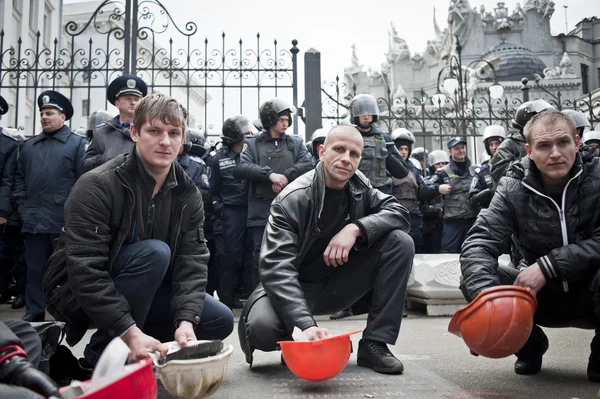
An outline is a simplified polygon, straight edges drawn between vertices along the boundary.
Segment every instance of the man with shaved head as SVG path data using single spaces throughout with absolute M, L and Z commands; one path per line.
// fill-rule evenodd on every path
M 319 149 L 320 162 L 315 169 L 303 175 L 284 188 L 272 203 L 260 253 L 259 266 L 260 284 L 251 295 L 242 312 L 238 331 L 241 345 L 251 366 L 253 350 L 272 351 L 278 349 L 277 341 L 291 340 L 293 330 L 298 329 L 305 340 L 317 340 L 331 336 L 327 329 L 318 327 L 313 316 L 330 314 L 353 305 L 355 312 L 361 304 L 363 313 L 370 313 L 357 354 L 358 365 L 370 368 L 379 373 L 396 374 L 403 372 L 403 365 L 390 351 L 387 344 L 395 344 L 401 325 L 405 292 L 414 254 L 414 243 L 407 233 L 410 228 L 408 211 L 391 196 L 373 188 L 366 177 L 357 169 L 363 149 L 363 137 L 353 125 L 341 125 L 332 129 Z

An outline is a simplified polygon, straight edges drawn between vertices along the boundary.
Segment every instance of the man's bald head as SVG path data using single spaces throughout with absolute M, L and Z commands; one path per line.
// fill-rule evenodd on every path
M 326 149 L 329 143 L 330 144 L 335 141 L 342 139 L 343 140 L 352 140 L 356 142 L 356 144 L 360 143 L 360 149 L 362 153 L 364 142 L 361 133 L 352 125 L 337 125 L 331 129 L 328 133 L 323 145 Z
M 327 187 L 334 189 L 342 189 L 354 174 L 360 162 L 364 144 L 362 136 L 358 130 L 353 126 L 349 125 L 340 125 L 333 128 L 328 134 L 324 143 L 319 150 L 320 159 L 323 165 Z

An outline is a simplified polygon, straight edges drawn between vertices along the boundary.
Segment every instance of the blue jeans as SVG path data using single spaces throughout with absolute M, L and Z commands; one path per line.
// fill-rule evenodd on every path
M 467 219 L 452 219 L 443 221 L 443 227 L 441 247 L 441 253 L 460 253 L 462 244 L 464 241 L 469 230 L 475 221 L 475 218 L 471 218 Z
M 35 234 L 27 233 L 24 238 L 26 263 L 27 263 L 27 279 L 25 295 L 26 297 L 26 312 L 30 314 L 45 314 L 46 299 L 43 291 L 42 284 L 47 262 L 54 251 L 59 234 Z
M 111 274 L 116 289 L 123 295 L 130 305 L 131 315 L 136 322 L 136 326 L 146 333 L 164 342 L 173 340 L 174 324 L 170 311 L 170 301 L 171 287 L 169 282 L 163 283 L 164 278 L 170 265 L 171 252 L 169 246 L 161 240 L 145 240 L 123 247 L 115 260 Z M 207 295 L 205 300 L 200 324 L 196 327 L 197 338 L 202 339 L 222 339 L 228 336 L 233 329 L 233 315 L 227 307 Z M 112 339 L 106 331 L 99 329 L 93 335 L 85 349 L 84 356 L 89 363 L 95 365 L 104 349 Z

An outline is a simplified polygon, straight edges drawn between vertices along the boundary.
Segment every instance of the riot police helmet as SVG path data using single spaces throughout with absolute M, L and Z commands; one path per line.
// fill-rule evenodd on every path
M 484 130 L 483 134 L 483 138 L 484 146 L 486 151 L 490 157 L 493 155 L 490 151 L 489 146 L 490 141 L 495 140 L 500 142 L 498 143 L 502 143 L 506 137 L 506 131 L 503 126 L 495 125 L 488 125 Z
M 563 110 L 562 113 L 567 115 L 571 117 L 574 121 L 579 135 L 582 136 L 585 131 L 591 130 L 591 123 L 587 118 L 585 114 L 579 111 L 569 109 L 567 110 Z
M 422 147 L 417 147 L 412 150 L 411 157 L 416 159 L 420 161 L 425 161 L 429 155 L 429 152 Z
M 311 150 L 313 155 L 317 157 L 319 156 L 319 146 L 324 143 L 325 140 L 330 129 L 320 128 L 314 131 L 311 137 Z
M 583 133 L 582 140 L 583 144 L 588 145 L 592 144 L 596 144 L 600 145 L 600 131 L 588 131 Z
M 294 106 L 283 100 L 278 98 L 274 98 L 262 104 L 259 111 L 260 121 L 263 128 L 267 130 L 278 123 L 279 117 L 286 115 L 289 119 L 288 127 L 292 127 L 292 114 L 296 114 L 296 109 Z
M 429 154 L 428 159 L 428 164 L 430 165 L 434 165 L 441 162 L 448 163 L 449 163 L 450 160 L 448 152 L 441 150 L 434 150 Z
M 545 100 L 537 99 L 539 100 L 528 101 L 522 104 L 517 110 L 514 118 L 512 122 L 512 126 L 522 132 L 525 126 L 530 119 L 537 114 L 544 111 L 551 110 L 555 110 L 555 108 Z
M 243 115 L 239 115 L 227 119 L 224 123 L 222 129 L 222 134 L 221 138 L 225 146 L 232 146 L 242 142 L 245 136 L 253 134 L 253 125 L 250 119 Z
M 362 127 L 360 123 L 360 115 L 372 115 L 372 123 L 376 123 L 378 120 L 380 111 L 376 101 L 374 97 L 368 94 L 359 94 L 354 97 L 351 101 L 350 106 L 350 112 L 351 122 L 355 125 Z
M 184 143 L 184 151 L 188 152 L 191 156 L 202 157 L 207 151 L 205 145 L 205 136 L 200 130 L 196 129 L 189 128 L 186 135 L 186 140 L 184 140 L 188 143 Z M 187 149 L 185 148 L 187 144 Z

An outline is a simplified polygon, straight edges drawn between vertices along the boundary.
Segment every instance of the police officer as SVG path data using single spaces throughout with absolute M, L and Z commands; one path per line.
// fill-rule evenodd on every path
M 587 118 L 585 114 L 579 111 L 569 109 L 567 110 L 562 110 L 563 113 L 570 116 L 574 120 L 579 137 L 583 137 L 583 134 L 587 131 L 591 130 L 591 123 Z
M 427 164 L 429 153 L 427 150 L 422 147 L 415 147 L 412 151 L 410 157 L 417 160 L 421 165 L 421 170 L 424 171 L 424 176 L 429 176 L 429 175 L 434 173 L 429 170 L 431 166 Z
M 25 254 L 27 265 L 26 307 L 27 311 L 23 319 L 27 321 L 43 321 L 45 317 L 45 297 L 41 287 L 46 263 L 55 248 L 56 241 L 64 224 L 64 206 L 71 189 L 83 171 L 81 161 L 84 155 L 86 140 L 73 132 L 64 123 L 72 117 L 73 109 L 70 101 L 58 92 L 50 90 L 41 93 L 37 100 L 40 111 L 41 133 L 25 141 L 20 152 L 13 194 L 13 199 L 22 220 L 22 231 L 25 235 Z
M 517 110 L 514 118 L 512 122 L 512 126 L 516 131 L 510 134 L 500 145 L 490 161 L 490 173 L 495 184 L 499 183 L 500 178 L 504 176 L 511 162 L 518 160 L 526 155 L 525 146 L 525 140 L 523 134 L 523 130 L 528 121 L 536 114 L 548 110 L 554 110 L 555 108 L 547 102 L 543 100 L 534 100 L 523 103 Z
M 319 146 L 323 144 L 327 136 L 328 130 L 323 128 L 319 128 L 314 131 L 311 137 L 310 144 L 310 150 L 309 150 L 312 155 L 312 164 L 315 165 L 319 162 Z
M 379 108 L 376 101 L 371 95 L 365 94 L 359 94 L 353 98 L 350 104 L 350 109 L 351 121 L 357 128 L 363 137 L 364 147 L 361 161 L 358 168 L 370 181 L 373 186 L 385 193 L 392 194 L 392 177 L 403 178 L 407 176 L 409 172 L 408 166 L 398 152 L 390 135 L 381 131 L 375 124 L 379 118 Z
M 0 242 L 0 271 L 2 280 L 0 288 L 1 290 L 0 303 L 7 303 L 11 298 L 9 291 L 9 287 L 12 277 L 12 271 L 14 264 L 14 250 L 17 245 L 20 233 L 18 225 L 18 217 L 12 203 L 12 194 L 19 150 L 19 140 L 9 134 L 0 127 Z M 0 95 L 0 121 L 4 114 L 8 112 L 9 107 L 4 98 Z
M 262 130 L 258 135 L 248 138 L 246 148 L 242 151 L 241 161 L 234 170 L 234 177 L 240 179 L 249 181 L 248 221 L 247 225 L 253 247 L 253 284 L 251 292 L 258 283 L 258 258 L 263 234 L 269 214 L 271 202 L 285 186 L 299 176 L 312 169 L 311 156 L 307 151 L 300 137 L 287 135 L 286 131 L 292 124 L 292 115 L 296 108 L 277 97 L 261 105 L 259 113 Z
M 422 213 L 420 207 L 420 200 L 431 200 L 439 195 L 435 188 L 425 185 L 419 169 L 412 162 L 406 163 L 411 171 L 407 176 L 401 179 L 393 177 L 393 194 L 400 204 L 404 206 L 408 211 L 410 215 L 411 228 L 408 234 L 413 239 L 415 247 L 415 253 L 422 253 L 424 244 L 421 230 L 422 226 Z M 404 128 L 398 128 L 393 131 L 391 136 L 401 156 L 404 160 L 408 160 L 415 140 L 414 136 L 411 132 Z M 421 164 L 415 159 L 416 164 Z
M 493 180 L 489 172 L 489 161 L 506 137 L 506 132 L 503 126 L 496 125 L 490 125 L 485 128 L 483 134 L 483 139 L 485 150 L 485 154 L 488 159 L 487 161 L 482 158 L 481 166 L 475 168 L 476 175 L 473 179 L 469 191 L 469 199 L 471 206 L 477 209 L 487 208 L 493 196 L 494 190 Z
M 246 138 L 253 135 L 253 125 L 249 118 L 239 115 L 226 119 L 223 125 L 221 138 L 223 145 L 210 159 L 210 186 L 216 213 L 222 216 L 223 224 L 223 252 L 220 257 L 219 293 L 220 301 L 231 308 L 242 308 L 240 298 L 247 297 L 248 291 L 252 285 L 252 261 L 250 256 L 252 252 L 250 238 L 248 234 L 246 225 L 248 216 L 248 188 L 247 182 L 234 177 L 233 172 L 236 166 L 240 163 L 242 150 L 244 149 Z
M 133 113 L 135 106 L 140 99 L 146 96 L 147 92 L 147 85 L 142 79 L 134 75 L 122 75 L 111 82 L 107 89 L 107 98 L 109 102 L 119 109 L 119 114 L 111 120 L 102 125 L 97 127 L 94 135 L 94 139 L 87 149 L 83 161 L 84 170 L 87 171 L 97 167 L 123 153 L 127 153 L 131 151 L 133 147 L 133 142 L 130 136 L 130 132 L 129 128 L 133 121 Z
M 441 248 L 441 253 L 460 253 L 460 249 L 467 232 L 474 222 L 478 212 L 469 203 L 468 194 L 472 179 L 475 175 L 475 166 L 471 162 L 466 153 L 466 140 L 462 137 L 454 137 L 449 140 L 447 144 L 450 156 L 450 163 L 437 170 L 431 182 L 441 193 L 445 192 L 443 230 Z M 448 192 L 441 185 L 448 184 L 452 187 Z
M 423 201 L 422 207 L 423 221 L 422 232 L 424 243 L 423 253 L 435 254 L 440 253 L 441 249 L 442 228 L 443 216 L 443 197 L 439 196 L 429 201 Z M 450 160 L 448 152 L 441 150 L 433 150 L 428 154 L 427 161 L 429 167 L 427 172 L 430 176 L 425 178 L 425 183 L 430 185 L 431 179 L 435 179 L 435 171 L 448 164 Z
M 584 145 L 592 147 L 594 151 L 596 157 L 600 156 L 600 132 L 598 131 L 588 131 L 583 134 L 582 143 L 583 141 Z
M 114 117 L 111 114 L 104 110 L 97 110 L 88 116 L 87 128 L 85 132 L 86 137 L 89 143 L 92 141 L 95 131 L 97 127 L 106 123 Z

